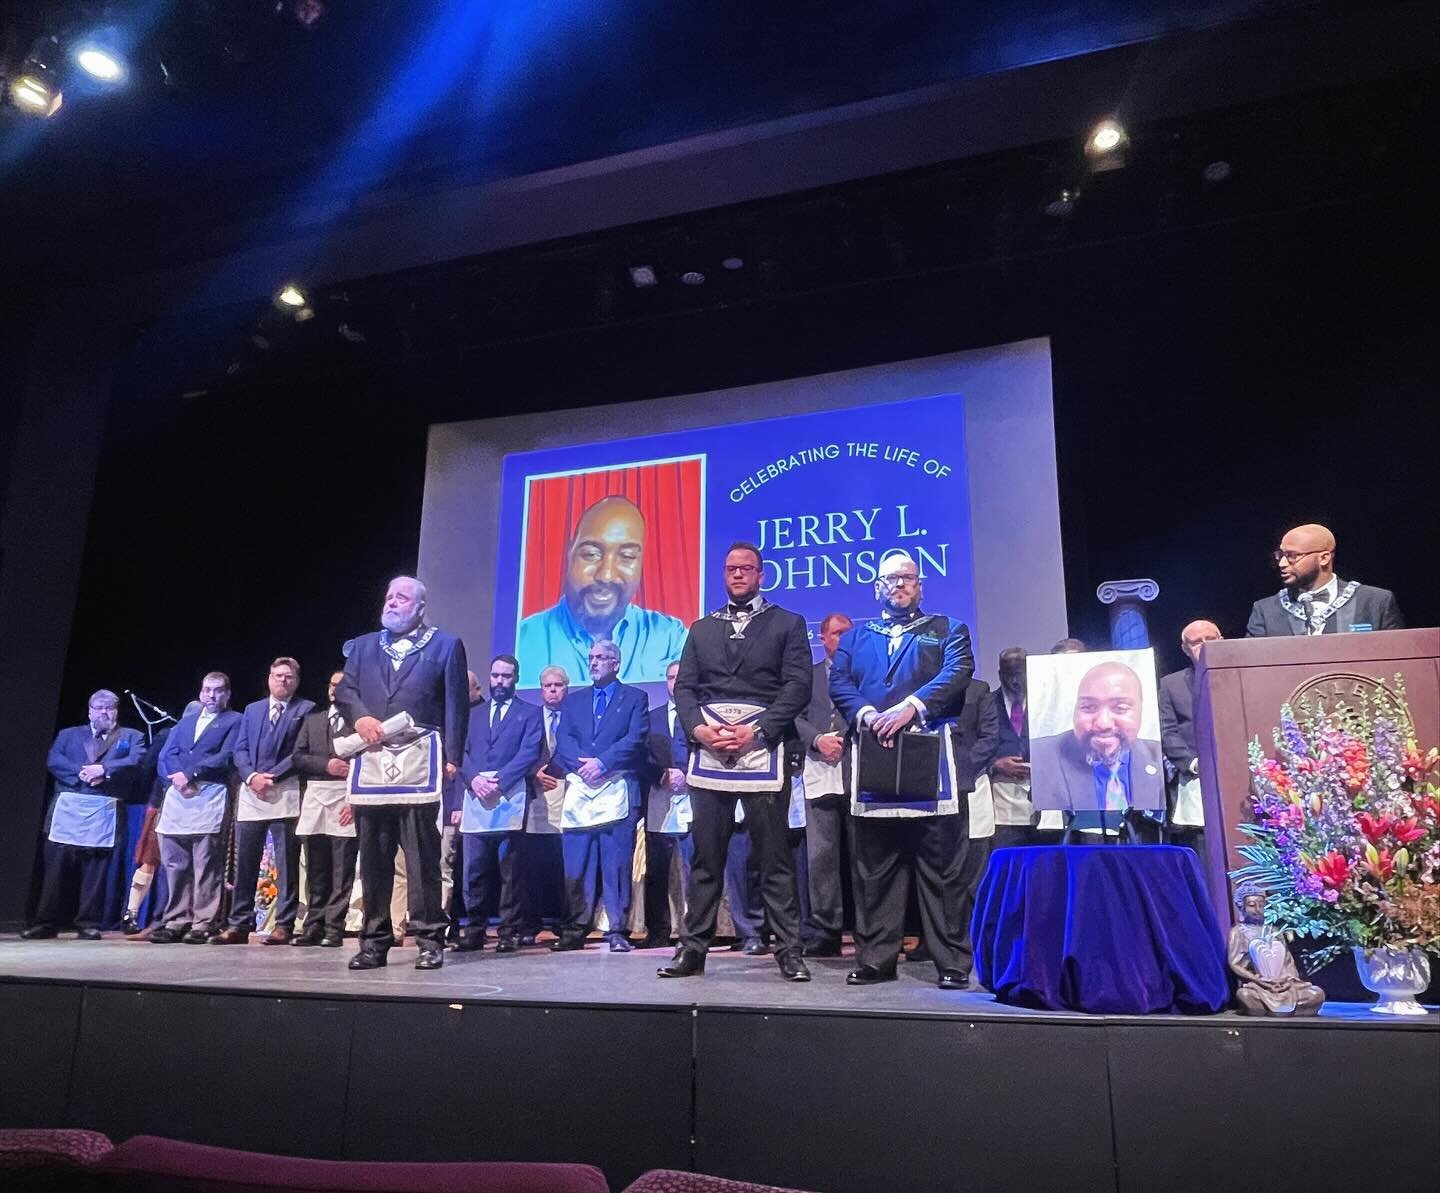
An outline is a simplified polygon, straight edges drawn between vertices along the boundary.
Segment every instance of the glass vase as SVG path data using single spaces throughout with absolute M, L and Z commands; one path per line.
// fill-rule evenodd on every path
M 1421 949 L 1387 946 L 1373 949 L 1353 948 L 1358 974 L 1363 985 L 1378 996 L 1376 1004 L 1370 1008 L 1372 1013 L 1411 1016 L 1424 1015 L 1428 1012 L 1415 998 L 1429 987 L 1431 973 L 1429 959 Z

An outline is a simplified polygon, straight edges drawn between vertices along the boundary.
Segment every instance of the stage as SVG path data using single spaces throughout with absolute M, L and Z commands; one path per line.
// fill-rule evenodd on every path
M 417 974 L 414 947 L 393 951 L 389 968 L 358 974 L 345 969 L 354 944 L 340 950 L 156 945 L 137 940 L 23 942 L 0 937 L 0 1050 L 12 1079 L 0 1084 L 0 1125 L 88 1126 L 120 1139 L 144 1132 L 225 1145 L 323 1157 L 576 1160 L 599 1164 L 616 1187 L 649 1167 L 676 1167 L 816 1190 L 1132 1190 L 1205 1188 L 1248 1178 L 1259 1146 L 1272 1158 L 1267 1187 L 1321 1190 L 1362 1182 L 1397 1191 L 1440 1187 L 1440 1013 L 1417 1020 L 1382 1020 L 1356 1004 L 1329 1004 L 1318 1021 L 1256 1020 L 1238 1017 L 1115 1017 L 1036 1012 L 998 1005 L 987 992 L 941 993 L 930 964 L 902 964 L 898 982 L 861 990 L 844 985 L 850 959 L 813 959 L 811 984 L 782 983 L 772 958 L 713 952 L 704 978 L 661 982 L 653 974 L 669 950 L 613 954 L 594 943 L 582 953 L 449 954 L 443 971 Z

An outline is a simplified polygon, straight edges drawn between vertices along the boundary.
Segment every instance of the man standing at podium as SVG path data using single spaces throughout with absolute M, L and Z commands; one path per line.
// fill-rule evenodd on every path
M 830 689 L 835 707 L 850 728 L 851 740 L 873 734 L 867 745 L 895 746 L 902 732 L 940 731 L 941 751 L 933 798 L 909 803 L 869 799 L 859 783 L 859 749 L 852 750 L 849 769 L 851 853 L 856 895 L 855 941 L 858 966 L 847 977 L 848 985 L 865 986 L 895 980 L 911 872 L 915 875 L 923 935 L 939 974 L 940 989 L 964 990 L 968 982 L 972 953 L 964 906 L 968 816 L 962 817 L 953 738 L 948 724 L 961 713 L 975 665 L 968 628 L 957 619 L 920 611 L 922 588 L 917 562 L 906 552 L 895 548 L 881 556 L 875 590 L 882 603 L 881 615 L 841 636 L 830 674 Z
M 1325 526 L 1308 523 L 1288 531 L 1272 554 L 1285 586 L 1276 594 L 1255 602 L 1247 626 L 1246 637 L 1305 636 L 1366 630 L 1405 629 L 1405 625 L 1392 591 L 1340 579 L 1334 571 L 1335 537 Z

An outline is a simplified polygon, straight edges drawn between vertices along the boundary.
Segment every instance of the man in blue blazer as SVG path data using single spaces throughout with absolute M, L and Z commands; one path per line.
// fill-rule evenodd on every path
M 156 828 L 169 896 L 158 927 L 150 932 L 150 942 L 204 944 L 218 933 L 224 874 L 224 824 L 241 715 L 229 709 L 230 681 L 226 673 L 215 671 L 203 676 L 196 713 L 187 713 L 170 733 L 157 761 L 157 771 L 166 787 Z
M 593 643 L 587 659 L 592 685 L 569 693 L 562 708 L 552 764 L 568 777 L 562 821 L 562 844 L 568 910 L 553 951 L 581 950 L 594 921 L 597 876 L 608 920 L 607 936 L 611 952 L 631 951 L 626 929 L 629 914 L 635 829 L 641 806 L 640 776 L 647 766 L 648 699 L 642 689 L 618 682 L 621 657 L 617 644 L 604 640 Z
M 390 911 L 396 849 L 403 849 L 406 864 L 409 925 L 420 947 L 415 969 L 436 970 L 443 965 L 446 919 L 441 900 L 439 807 L 445 782 L 460 772 L 469 718 L 469 687 L 464 646 L 457 636 L 425 623 L 426 587 L 417 578 L 399 575 L 389 583 L 381 613 L 381 630 L 357 637 L 335 696 L 336 707 L 385 766 L 408 768 L 398 783 L 367 776 L 363 755 L 352 766 L 349 795 L 356 822 L 364 908 L 360 950 L 348 965 L 355 970 L 382 968 L 396 940 Z M 385 734 L 383 722 L 407 712 L 421 733 L 410 754 L 382 750 Z
M 311 699 L 295 698 L 300 676 L 299 662 L 283 655 L 272 662 L 267 677 L 268 696 L 245 707 L 236 741 L 234 763 L 240 783 L 236 808 L 235 883 L 228 927 L 212 940 L 212 944 L 245 944 L 254 926 L 258 871 L 267 836 L 273 840 L 278 893 L 273 927 L 262 943 L 269 945 L 289 944 L 298 910 L 300 839 L 296 832 L 301 806 L 301 778 L 292 761 L 296 742 L 305 717 L 316 707 Z
M 868 800 L 852 764 L 848 769 L 851 791 L 851 853 L 856 893 L 855 943 L 858 964 L 846 982 L 860 987 L 895 979 L 912 868 L 924 937 L 937 967 L 941 989 L 965 990 L 971 958 L 968 923 L 961 922 L 968 829 L 949 728 L 962 710 L 975 665 L 967 626 L 953 618 L 921 612 L 922 584 L 914 557 L 895 548 L 880 556 L 875 591 L 882 604 L 880 616 L 852 629 L 840 638 L 830 674 L 830 694 L 853 739 L 866 736 L 868 746 L 894 747 L 899 735 L 914 728 L 941 731 L 941 766 L 935 799 L 903 802 Z
M 527 805 L 535 786 L 533 774 L 540 761 L 544 736 L 540 709 L 515 697 L 519 663 L 513 655 L 504 654 L 494 657 L 489 668 L 489 699 L 471 707 L 466 749 L 459 776 L 464 790 L 459 827 L 464 851 L 463 873 L 464 899 L 468 928 L 456 947 L 463 952 L 483 948 L 490 916 L 496 905 L 490 894 L 497 884 L 499 921 L 497 953 L 516 952 L 521 928 L 522 894 L 522 863 Z
M 133 788 L 138 789 L 136 772 L 145 752 L 145 738 L 139 731 L 117 726 L 119 699 L 112 691 L 101 689 L 88 699 L 88 723 L 61 730 L 51 748 L 46 764 L 54 781 L 52 801 L 47 812 L 43 883 L 35 922 L 22 934 L 24 939 L 52 938 L 73 909 L 78 939 L 98 941 L 104 911 L 105 877 L 115 843 L 117 811 Z M 71 903 L 68 890 L 79 877 L 79 904 Z

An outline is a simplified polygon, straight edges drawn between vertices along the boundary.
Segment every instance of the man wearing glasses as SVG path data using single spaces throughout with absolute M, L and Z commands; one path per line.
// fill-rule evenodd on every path
M 1288 531 L 1272 555 L 1285 586 L 1276 594 L 1255 602 L 1247 626 L 1246 637 L 1304 636 L 1357 631 L 1402 629 L 1406 627 L 1392 591 L 1340 579 L 1334 571 L 1335 537 L 1325 526 L 1310 523 Z
M 768 603 L 760 593 L 764 559 L 755 544 L 732 543 L 723 567 L 728 603 L 691 627 L 682 653 L 674 693 L 679 723 L 691 745 L 686 776 L 691 795 L 693 856 L 681 944 L 670 964 L 657 970 L 660 977 L 681 978 L 703 973 L 707 951 L 714 934 L 729 841 L 734 829 L 737 801 L 744 800 L 745 819 L 760 866 L 761 895 L 770 926 L 777 939 L 776 960 L 784 980 L 810 981 L 802 953 L 794 858 L 789 840 L 790 778 L 799 766 L 801 748 L 794 720 L 807 707 L 811 693 L 811 656 L 803 617 Z

